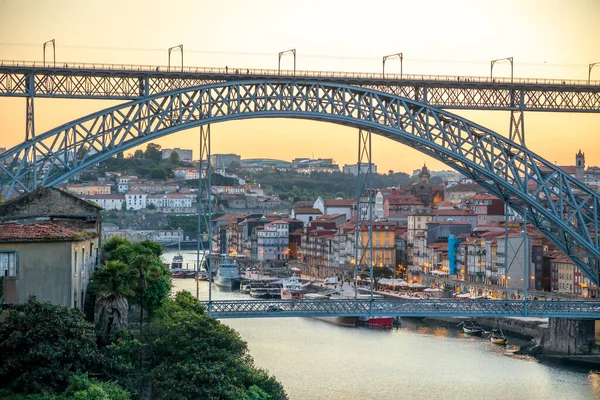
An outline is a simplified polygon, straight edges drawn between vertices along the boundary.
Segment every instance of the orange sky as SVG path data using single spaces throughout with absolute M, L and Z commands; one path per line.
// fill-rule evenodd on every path
M 276 68 L 278 51 L 297 48 L 299 69 L 380 72 L 382 55 L 404 52 L 404 73 L 467 75 L 488 75 L 490 59 L 514 56 L 516 77 L 540 77 L 587 79 L 588 63 L 600 61 L 600 0 L 515 0 L 493 1 L 465 0 L 378 1 L 270 0 L 242 1 L 164 1 L 64 0 L 42 1 L 0 0 L 0 60 L 41 60 L 43 41 L 57 39 L 57 61 L 107 62 L 163 65 L 167 63 L 167 48 L 183 42 L 185 65 L 251 68 Z M 357 130 L 330 124 L 296 120 L 271 119 L 231 122 L 213 125 L 212 153 L 234 152 L 245 158 L 261 157 L 287 159 L 298 157 L 332 157 L 340 164 L 356 162 Z M 535 152 L 562 165 L 574 164 L 574 155 L 580 147 L 586 154 L 587 165 L 600 165 L 600 115 L 525 113 L 527 144 Z M 113 101 L 99 101 L 36 99 L 36 132 L 40 134 L 60 124 L 118 103 Z M 443 169 L 442 164 L 392 141 L 377 137 L 373 141 L 373 158 L 380 171 L 392 170 L 409 172 L 426 162 L 433 169 Z M 25 99 L 0 98 L 0 146 L 12 147 L 25 137 Z M 461 112 L 462 116 L 507 135 L 509 123 L 509 112 Z M 156 141 L 164 147 L 198 148 L 198 130 L 187 130 Z M 498 76 L 511 74 L 508 65 L 498 64 L 494 71 Z M 284 57 L 282 68 L 292 68 L 292 59 Z M 398 69 L 398 61 L 390 61 L 386 68 Z M 600 80 L 600 65 L 591 76 Z

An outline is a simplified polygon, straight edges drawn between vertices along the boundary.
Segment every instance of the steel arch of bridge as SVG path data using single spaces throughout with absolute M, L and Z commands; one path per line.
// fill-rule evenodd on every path
M 177 90 L 137 100 L 100 111 L 58 127 L 21 144 L 0 155 L 0 179 L 11 188 L 33 189 L 36 175 L 40 184 L 53 186 L 86 169 L 120 152 L 177 131 L 207 124 L 240 119 L 276 117 L 310 119 L 366 129 L 414 148 L 442 162 L 469 177 L 500 198 L 542 232 L 575 262 L 594 283 L 598 284 L 598 261 L 600 257 L 598 242 L 600 196 L 554 165 L 522 146 L 488 129 L 446 111 L 405 98 L 364 88 L 332 83 L 298 81 L 256 80 L 224 82 Z

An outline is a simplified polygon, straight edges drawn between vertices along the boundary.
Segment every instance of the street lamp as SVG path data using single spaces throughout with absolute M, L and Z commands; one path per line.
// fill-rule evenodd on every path
M 591 74 L 592 69 L 597 65 L 600 65 L 600 62 L 596 62 L 596 63 L 589 64 L 588 77 L 588 85 L 590 84 L 590 80 Z
M 396 53 L 394 54 L 388 55 L 383 57 L 382 62 L 383 71 L 382 72 L 382 78 L 385 78 L 385 64 L 388 59 L 393 59 L 398 58 L 400 61 L 400 77 L 402 80 L 403 70 L 403 53 Z
M 509 62 L 511 66 L 511 84 L 513 81 L 513 67 L 514 65 L 513 61 L 513 57 L 509 57 L 505 58 L 497 59 L 491 61 L 490 80 L 493 80 L 493 68 L 496 63 L 501 62 Z
M 174 49 L 178 49 L 179 47 L 181 54 L 181 69 L 183 72 L 183 44 L 179 44 L 181 45 L 174 46 L 169 48 L 168 51 L 168 71 L 170 71 L 171 59 L 171 53 Z
M 296 72 L 296 49 L 292 49 L 284 51 L 278 53 L 278 75 L 280 75 L 280 69 L 282 55 L 283 56 L 287 54 L 292 54 L 293 56 L 294 61 L 294 66 L 293 71 L 295 76 Z
M 52 39 L 43 43 L 43 64 L 44 68 L 46 66 L 45 61 L 45 54 L 46 56 L 45 50 L 47 45 L 50 44 L 52 45 L 53 53 L 53 67 L 56 67 L 55 48 L 55 39 Z

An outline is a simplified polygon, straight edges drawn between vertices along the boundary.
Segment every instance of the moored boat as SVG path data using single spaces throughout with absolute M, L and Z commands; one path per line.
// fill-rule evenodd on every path
M 306 293 L 305 287 L 300 281 L 298 277 L 294 274 L 291 278 L 285 279 L 281 282 L 282 286 L 281 291 L 281 299 L 288 300 L 298 300 L 303 298 Z
M 469 335 L 476 336 L 480 336 L 483 334 L 484 330 L 481 326 L 470 320 L 469 321 L 463 322 L 458 325 L 462 325 L 462 329 L 464 333 Z
M 231 288 L 232 290 L 236 290 L 240 288 L 241 277 L 237 263 L 229 260 L 228 256 L 224 256 L 224 258 L 219 267 L 216 275 L 214 279 L 215 284 L 222 287 Z
M 173 269 L 181 269 L 183 266 L 183 256 L 180 254 L 176 255 L 175 255 L 172 260 L 171 267 Z
M 497 331 L 492 333 L 489 337 L 490 341 L 494 344 L 501 345 L 506 345 L 508 341 L 506 336 L 503 331 L 500 329 Z
M 254 289 L 250 289 L 249 295 L 254 298 L 269 298 L 269 293 L 266 289 L 262 288 L 252 288 Z
M 383 316 L 379 317 L 360 317 L 358 321 L 362 325 L 373 328 L 384 328 L 382 329 L 392 328 L 393 321 L 392 317 Z

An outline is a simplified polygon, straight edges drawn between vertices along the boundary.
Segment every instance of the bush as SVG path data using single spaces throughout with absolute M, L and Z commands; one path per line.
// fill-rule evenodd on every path
M 9 312 L 4 324 L 0 328 L 0 387 L 15 391 L 28 393 L 61 392 L 66 388 L 71 375 L 99 369 L 101 362 L 101 357 L 96 344 L 96 337 L 93 325 L 85 320 L 83 314 L 78 310 L 39 301 L 32 297 L 27 303 L 17 306 Z

